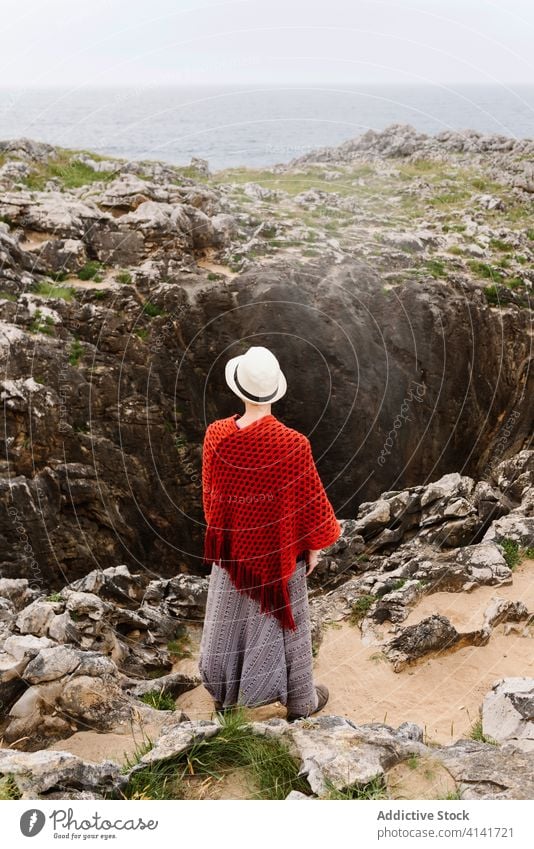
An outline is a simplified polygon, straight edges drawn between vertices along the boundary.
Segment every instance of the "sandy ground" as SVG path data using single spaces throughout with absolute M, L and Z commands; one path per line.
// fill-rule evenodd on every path
M 487 645 L 464 648 L 423 660 L 397 674 L 377 648 L 363 644 L 359 628 L 344 623 L 327 626 L 322 644 L 314 663 L 315 679 L 327 685 L 330 691 L 330 700 L 321 713 L 341 715 L 360 723 L 376 721 L 396 726 L 405 721 L 412 721 L 424 728 L 427 741 L 447 744 L 467 734 L 478 716 L 483 697 L 495 681 L 504 676 L 534 676 L 534 626 L 501 624 L 494 629 Z M 499 587 L 481 587 L 469 593 L 438 593 L 425 597 L 411 613 L 404 624 L 412 624 L 433 613 L 445 614 L 460 631 L 469 631 L 481 624 L 484 612 L 493 597 L 522 601 L 534 613 L 534 560 L 526 560 L 514 570 L 513 584 Z M 98 762 L 106 758 L 121 762 L 148 738 L 157 738 L 158 726 L 125 726 L 123 733 L 79 732 L 49 748 L 72 752 L 86 760 Z M 421 798 L 423 784 L 427 792 L 451 790 L 450 777 L 434 765 L 420 763 L 416 766 L 401 765 L 389 778 L 395 798 Z M 209 718 L 214 715 L 212 698 L 202 685 L 177 698 L 176 703 L 191 719 Z M 286 715 L 285 707 L 277 703 L 247 711 L 248 718 L 257 720 Z M 174 669 L 198 674 L 196 658 L 192 657 L 177 662 Z M 201 628 L 197 627 L 192 633 L 194 651 L 198 646 Z M 429 783 L 429 774 L 436 777 Z
M 424 729 L 428 741 L 448 744 L 466 735 L 477 718 L 484 695 L 498 678 L 512 676 L 534 676 L 534 626 L 526 629 L 523 622 L 512 628 L 505 623 L 495 628 L 487 645 L 464 648 L 423 660 L 399 673 L 393 672 L 390 664 L 377 649 L 363 644 L 359 629 L 346 623 L 326 628 L 323 641 L 314 663 L 315 681 L 326 684 L 330 691 L 330 700 L 321 713 L 345 716 L 357 722 L 385 722 L 395 727 L 404 721 L 414 721 Z M 438 593 L 425 597 L 412 612 L 404 624 L 412 624 L 433 613 L 445 614 L 460 632 L 472 630 L 482 623 L 484 612 L 494 596 L 522 602 L 534 613 L 534 560 L 526 560 L 514 570 L 513 584 L 497 587 L 481 587 L 469 593 Z M 192 719 L 212 716 L 213 702 L 204 687 L 200 686 L 180 697 L 176 702 Z M 248 711 L 251 719 L 285 716 L 285 707 L 276 704 Z M 193 660 L 184 660 L 177 665 L 181 670 L 195 671 L 196 665 Z M 531 636 L 523 636 L 517 631 L 526 631 Z
M 198 267 L 211 272 L 219 274 L 232 279 L 237 276 L 237 272 L 233 272 L 229 266 L 221 264 L 211 258 L 211 252 L 206 257 L 197 259 L 196 263 Z
M 126 727 L 123 733 L 99 733 L 95 731 L 78 731 L 66 740 L 61 740 L 47 747 L 53 750 L 70 752 L 86 761 L 99 763 L 105 760 L 112 760 L 122 765 L 132 758 L 134 752 L 149 740 L 155 741 L 159 735 L 160 724 Z

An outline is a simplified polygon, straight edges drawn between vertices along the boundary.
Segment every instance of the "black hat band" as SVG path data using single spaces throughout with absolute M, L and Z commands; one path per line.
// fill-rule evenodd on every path
M 266 396 L 257 396 L 250 393 L 245 389 L 242 386 L 239 381 L 237 375 L 238 363 L 235 368 L 234 375 L 234 380 L 237 387 L 242 394 L 249 400 L 261 403 L 262 402 L 266 402 L 273 399 L 276 395 L 279 387 L 277 383 L 276 389 L 273 392 Z

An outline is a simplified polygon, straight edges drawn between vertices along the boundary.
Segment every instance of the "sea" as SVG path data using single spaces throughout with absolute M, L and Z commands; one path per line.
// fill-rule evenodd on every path
M 318 147 L 336 145 L 371 129 L 380 130 L 394 123 L 409 124 L 423 132 L 432 134 L 444 130 L 475 130 L 518 138 L 534 138 L 534 85 L 334 85 L 330 83 L 323 86 L 300 84 L 281 86 L 190 86 L 98 88 L 0 88 L 0 139 L 26 137 L 70 148 L 92 150 L 96 153 L 133 159 L 156 159 L 187 166 L 193 156 L 207 160 L 212 171 L 248 166 L 256 168 L 288 161 Z

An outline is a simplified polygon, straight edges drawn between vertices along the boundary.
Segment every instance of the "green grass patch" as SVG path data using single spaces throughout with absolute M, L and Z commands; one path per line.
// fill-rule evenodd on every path
M 192 166 L 173 167 L 173 168 L 177 175 L 175 183 L 181 185 L 183 182 L 183 178 L 192 179 L 197 182 L 204 183 L 209 182 L 210 178 L 194 167 Z
M 152 317 L 156 317 L 162 315 L 163 311 L 161 307 L 149 301 L 143 305 L 143 311 L 147 316 Z
M 40 281 L 34 290 L 35 293 L 46 297 L 55 298 L 59 298 L 69 302 L 73 300 L 76 291 L 71 287 L 63 286 L 56 283 Z
M 0 800 L 5 801 L 22 799 L 22 794 L 19 790 L 13 775 L 7 774 L 0 777 Z
M 69 274 L 64 271 L 58 271 L 56 272 L 49 272 L 48 275 L 54 282 L 59 283 L 64 282 L 68 278 Z
M 439 800 L 459 800 L 462 798 L 459 790 L 455 790 L 453 791 L 449 791 L 447 794 L 440 796 L 435 797 Z
M 78 278 L 84 281 L 93 280 L 100 283 L 102 279 L 101 272 L 103 269 L 103 264 L 98 261 L 90 260 L 78 271 Z
M 379 197 L 377 190 L 380 185 L 385 190 L 387 185 L 391 191 L 392 180 L 385 180 L 377 176 L 372 166 L 365 164 L 359 166 L 344 168 L 342 175 L 334 180 L 324 180 L 325 167 L 311 167 L 301 174 L 283 173 L 273 173 L 266 169 L 233 168 L 220 171 L 213 175 L 213 184 L 231 184 L 234 188 L 234 193 L 239 195 L 240 191 L 239 186 L 250 181 L 270 190 L 281 190 L 291 197 L 314 188 L 325 192 L 338 194 L 345 197 L 362 194 Z M 360 184 L 356 181 L 366 177 L 371 178 L 367 184 Z M 240 196 L 240 200 L 245 201 L 245 197 Z
M 200 779 L 204 786 L 215 783 L 236 770 L 243 770 L 250 788 L 250 798 L 269 800 L 284 799 L 293 789 L 310 794 L 310 788 L 304 778 L 298 775 L 299 765 L 281 740 L 254 735 L 244 716 L 244 712 L 242 708 L 219 715 L 222 729 L 213 737 L 193 744 L 187 751 L 176 757 L 148 765 L 132 775 L 123 793 L 126 799 L 193 799 Z
M 496 282 L 502 283 L 503 279 L 502 274 L 490 265 L 478 260 L 470 260 L 468 263 L 469 268 L 478 276 L 483 278 L 490 279 Z
M 140 700 L 158 710 L 175 710 L 176 706 L 174 698 L 169 694 L 156 690 L 152 690 L 140 696 Z
M 518 543 L 510 539 L 503 539 L 500 543 L 503 550 L 503 556 L 509 568 L 513 570 L 521 561 L 520 549 Z
M 497 238 L 493 238 L 489 241 L 490 246 L 500 251 L 508 252 L 514 250 L 513 245 L 503 240 Z
M 180 659 L 190 657 L 192 657 L 192 651 L 190 638 L 187 634 L 183 634 L 168 642 L 167 647 L 170 654 L 176 659 Z
M 469 732 L 469 736 L 471 739 L 486 743 L 497 746 L 499 745 L 498 742 L 488 735 L 484 735 L 483 730 L 482 721 L 479 717 L 473 724 Z
M 52 602 L 59 602 L 63 600 L 63 598 L 60 592 L 55 592 L 45 597 L 45 601 Z
M 489 304 L 494 306 L 498 306 L 502 303 L 499 297 L 498 291 L 498 287 L 494 285 L 489 286 L 485 287 L 484 292 L 486 298 Z
M 75 366 L 77 365 L 83 354 L 84 350 L 83 346 L 77 338 L 75 338 L 71 346 L 69 354 L 69 361 L 70 365 Z
M 53 336 L 54 334 L 54 324 L 53 319 L 49 316 L 43 316 L 42 310 L 36 309 L 32 320 L 28 328 L 30 333 L 42 333 L 46 335 Z
M 115 279 L 119 283 L 124 285 L 132 283 L 132 276 L 130 272 L 126 270 L 122 270 L 117 274 Z
M 341 789 L 337 789 L 330 780 L 326 780 L 327 793 L 320 798 L 328 800 L 375 800 L 388 798 L 387 789 L 383 778 L 379 776 L 362 785 L 351 785 Z
M 128 773 L 132 767 L 138 764 L 143 756 L 152 749 L 154 744 L 151 738 L 147 736 L 140 745 L 139 744 L 133 754 L 126 754 L 122 764 L 121 771 L 122 775 Z
M 503 539 L 499 543 L 503 550 L 503 556 L 509 568 L 513 570 L 525 559 L 532 559 L 534 556 L 534 548 L 530 547 L 522 547 L 515 541 L 511 539 Z
M 64 188 L 78 188 L 96 182 L 107 182 L 115 178 L 116 172 L 97 172 L 87 165 L 76 160 L 74 151 L 60 149 L 56 158 L 42 164 L 34 165 L 34 171 L 21 181 L 31 190 L 42 191 L 49 180 L 57 177 Z M 96 160 L 98 155 L 91 153 L 86 154 Z
M 10 293 L 6 291 L 0 291 L 0 300 L 6 300 L 10 301 L 15 302 L 18 300 L 17 296 Z
M 458 189 L 455 191 L 444 192 L 436 195 L 429 199 L 429 203 L 433 206 L 446 206 L 458 203 L 471 196 L 468 191 Z
M 426 266 L 429 272 L 433 277 L 438 278 L 446 276 L 446 270 L 445 265 L 442 261 L 435 259 L 431 259 L 426 261 Z
M 358 625 L 366 615 L 375 601 L 375 597 L 367 594 L 361 596 L 353 602 L 350 614 L 349 615 L 349 622 L 353 625 Z

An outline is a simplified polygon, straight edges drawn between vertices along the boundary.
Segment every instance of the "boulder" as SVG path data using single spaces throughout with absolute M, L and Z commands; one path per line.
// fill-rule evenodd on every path
M 128 774 L 129 777 L 150 765 L 178 756 L 191 747 L 194 743 L 209 739 L 219 733 L 221 729 L 220 723 L 209 720 L 183 721 L 176 723 L 171 719 L 167 728 L 163 728 L 153 747 L 147 753 L 142 756 L 136 765 L 132 767 Z
M 483 537 L 483 542 L 499 543 L 505 540 L 511 540 L 522 547 L 534 548 L 534 516 L 526 516 L 514 513 L 511 513 L 503 517 L 493 521 Z
M 4 777 L 10 777 L 14 783 L 21 799 L 69 798 L 74 799 L 81 798 L 102 799 L 104 794 L 118 791 L 126 784 L 126 779 L 121 773 L 120 765 L 111 761 L 104 761 L 99 764 L 87 762 L 76 756 L 64 751 L 43 750 L 33 753 L 29 753 L 0 749 L 0 774 Z M 88 790 L 90 795 L 85 795 Z
M 355 785 L 361 786 L 384 775 L 386 771 L 400 761 L 412 755 L 421 753 L 426 747 L 417 739 L 407 736 L 405 729 L 400 733 L 388 725 L 377 723 L 358 725 L 347 719 L 335 716 L 321 716 L 291 723 L 285 735 L 301 763 L 300 773 L 305 776 L 315 794 L 324 795 L 331 786 L 339 790 Z M 416 736 L 420 737 L 419 730 Z
M 51 239 L 42 242 L 38 245 L 27 250 L 28 253 L 36 256 L 43 267 L 49 272 L 53 272 L 76 273 L 86 264 L 88 259 L 84 242 L 79 239 Z
M 384 646 L 384 653 L 392 662 L 396 672 L 400 671 L 407 665 L 428 654 L 449 649 L 459 641 L 459 635 L 457 631 L 447 618 L 438 614 L 436 614 L 425 618 L 413 625 L 403 628 L 400 633 Z
M 534 773 L 532 769 L 532 756 L 510 745 L 496 746 L 473 740 L 462 739 L 450 746 L 432 749 L 433 756 L 446 767 L 456 781 L 462 799 L 508 799 L 521 800 L 534 798 Z
M 80 663 L 80 653 L 74 649 L 63 645 L 46 648 L 42 648 L 38 653 L 28 664 L 25 669 L 23 674 L 24 680 L 31 684 L 36 684 L 59 679 L 72 673 Z
M 486 694 L 482 706 L 482 723 L 483 733 L 501 743 L 506 743 L 515 747 L 526 753 L 534 753 L 534 679 L 526 677 L 520 678 L 509 677 L 500 679 L 494 683 L 492 689 Z

